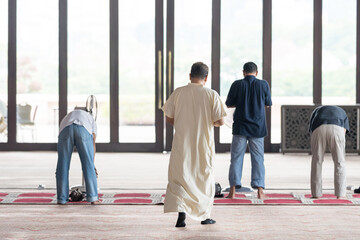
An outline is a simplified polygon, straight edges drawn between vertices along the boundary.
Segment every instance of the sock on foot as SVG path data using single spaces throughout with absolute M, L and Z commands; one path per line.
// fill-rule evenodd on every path
M 203 221 L 201 221 L 202 226 L 203 225 L 210 224 L 214 224 L 217 222 L 215 220 L 211 219 L 207 219 Z
M 178 219 L 175 227 L 184 227 L 187 225 L 185 224 L 186 214 L 183 212 L 179 212 Z

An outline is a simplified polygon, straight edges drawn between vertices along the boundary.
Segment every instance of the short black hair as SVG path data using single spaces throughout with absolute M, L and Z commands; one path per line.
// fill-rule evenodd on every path
M 243 67 L 243 71 L 247 73 L 253 73 L 258 71 L 257 65 L 253 62 L 248 62 L 246 63 L 245 63 Z
M 197 62 L 192 65 L 190 75 L 191 78 L 198 78 L 203 79 L 208 75 L 209 69 L 207 65 L 202 62 Z

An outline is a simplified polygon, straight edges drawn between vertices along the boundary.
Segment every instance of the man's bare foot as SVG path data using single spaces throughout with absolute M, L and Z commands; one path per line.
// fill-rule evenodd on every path
M 263 188 L 259 187 L 258 190 L 258 199 L 265 199 L 266 197 L 265 192 L 264 194 Z
M 90 203 L 93 205 L 96 205 L 102 203 L 98 200 Z
M 337 199 L 342 199 L 343 200 L 347 199 L 346 196 L 338 196 Z
M 230 191 L 227 197 L 226 198 L 234 199 L 235 197 L 235 195 L 236 191 L 235 186 L 231 186 L 230 189 Z

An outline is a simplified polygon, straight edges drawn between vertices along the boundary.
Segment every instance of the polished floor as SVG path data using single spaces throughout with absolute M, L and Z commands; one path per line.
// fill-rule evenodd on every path
M 163 206 L 105 205 L 60 206 L 54 205 L 0 205 L 0 239 L 161 239 L 322 239 L 359 239 L 360 206 L 251 206 L 214 206 L 212 217 L 218 221 L 213 226 L 203 226 L 198 222 L 188 219 L 186 228 L 178 229 L 174 227 L 177 214 L 163 214 Z M 165 192 L 167 180 L 168 154 L 106 153 L 97 153 L 95 162 L 99 172 L 99 186 L 101 192 Z M 42 191 L 36 189 L 40 184 L 45 186 L 46 191 L 55 191 L 55 170 L 57 157 L 55 152 L 0 152 L 0 191 Z M 265 154 L 267 192 L 309 192 L 309 181 L 311 156 L 304 154 Z M 360 155 L 348 155 L 346 159 L 348 185 L 360 186 Z M 228 185 L 227 178 L 229 163 L 229 154 L 216 154 L 216 179 L 224 187 Z M 324 193 L 333 193 L 333 165 L 331 157 L 327 154 L 323 168 Z M 81 183 L 81 173 L 78 155 L 74 154 L 71 167 L 70 182 L 73 186 Z M 250 181 L 250 155 L 245 155 L 243 186 L 248 186 Z

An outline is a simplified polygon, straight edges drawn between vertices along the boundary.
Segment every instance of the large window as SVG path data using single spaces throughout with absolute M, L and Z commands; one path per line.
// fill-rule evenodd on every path
M 245 63 L 249 61 L 255 62 L 259 69 L 258 78 L 262 78 L 262 0 L 245 0 L 241 1 L 235 0 L 221 1 L 221 33 L 220 84 L 220 95 L 224 103 L 231 85 L 235 80 L 243 78 L 242 68 Z M 225 126 L 221 127 L 220 132 L 220 143 L 230 143 L 232 136 L 232 123 L 233 109 L 228 109 L 228 114 Z
M 7 61 L 7 56 L 8 50 L 7 52 L 8 46 L 7 47 L 8 39 L 8 1 L 2 0 L 0 2 L 0 142 L 7 142 L 7 84 L 7 66 L 8 68 Z
M 136 0 L 132 1 L 124 0 L 120 0 L 119 3 L 119 142 L 155 142 L 155 1 L 143 0 Z
M 40 0 L 18 0 L 17 3 L 17 142 L 56 142 L 58 127 L 57 122 L 58 114 L 56 113 L 58 106 L 58 5 L 57 1 Z
M 98 131 L 97 142 L 110 142 L 109 98 L 109 30 L 109 1 L 89 0 L 77 0 L 75 1 L 68 1 L 68 112 L 73 110 L 76 106 L 81 107 L 85 107 L 86 101 L 89 95 L 95 95 L 98 102 L 98 110 L 97 123 Z
M 360 1 L 352 0 L 348 0 L 340 3 L 338 0 L 323 0 L 323 42 L 322 57 L 323 61 L 322 70 L 322 104 L 355 104 L 356 88 L 356 3 Z
M 201 61 L 208 65 L 211 70 L 211 45 L 212 1 L 210 0 L 175 0 L 174 31 L 175 38 L 174 43 L 174 87 L 176 88 L 185 85 L 189 83 L 189 74 L 191 69 L 191 65 L 195 62 Z M 211 89 L 211 76 L 209 75 L 206 86 Z
M 307 105 L 313 103 L 312 77 L 313 71 L 313 0 L 273 0 L 273 4 L 272 51 L 272 97 L 273 105 L 271 108 L 271 143 L 281 143 L 281 105 Z
M 97 113 L 98 142 L 111 144 L 99 144 L 100 151 L 136 151 L 162 151 L 165 137 L 167 149 L 171 139 L 170 125 L 166 124 L 160 109 L 164 97 L 168 91 L 188 84 L 191 65 L 198 60 L 207 63 L 210 71 L 206 87 L 211 88 L 213 82 L 224 103 L 232 82 L 243 78 L 242 69 L 245 62 L 252 61 L 259 66 L 259 80 L 271 73 L 271 89 L 273 104 L 271 108 L 271 123 L 268 127 L 272 137 L 266 143 L 266 149 L 276 150 L 281 140 L 281 105 L 310 105 L 321 96 L 321 104 L 352 105 L 356 103 L 356 95 L 360 89 L 356 89 L 357 33 L 357 12 L 359 0 L 273 0 L 269 3 L 263 0 L 226 0 L 222 1 L 204 0 L 72 0 L 65 1 L 33 0 L 0 0 L 0 150 L 18 149 L 55 150 L 58 134 L 60 109 L 69 112 L 78 107 L 85 107 L 89 95 L 95 95 L 98 105 Z M 233 108 L 226 108 L 228 115 L 215 140 L 220 151 L 226 151 L 232 140 Z M 322 93 L 315 92 L 313 75 L 321 67 Z M 321 66 L 314 66 L 313 57 L 323 60 Z M 212 61 L 218 66 L 213 69 L 217 77 L 211 76 Z M 263 64 L 270 67 L 265 69 L 268 73 L 263 74 Z M 314 26 L 322 31 L 314 33 Z M 120 107 L 110 109 L 110 105 Z M 13 122 L 7 120 L 16 117 Z M 9 37 L 15 41 L 8 42 Z

